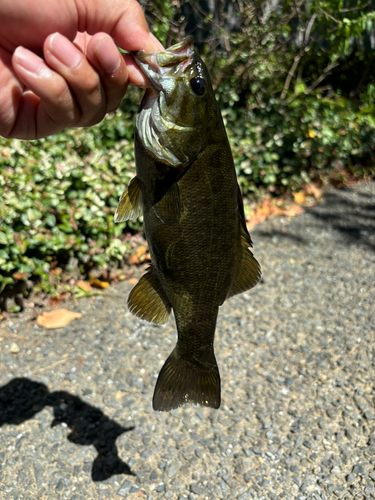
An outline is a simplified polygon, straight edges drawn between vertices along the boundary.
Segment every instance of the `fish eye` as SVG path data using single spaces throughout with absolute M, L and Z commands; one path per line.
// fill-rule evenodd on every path
M 206 83 L 204 79 L 200 77 L 195 77 L 190 80 L 190 85 L 194 93 L 198 96 L 202 96 L 205 92 L 206 87 Z

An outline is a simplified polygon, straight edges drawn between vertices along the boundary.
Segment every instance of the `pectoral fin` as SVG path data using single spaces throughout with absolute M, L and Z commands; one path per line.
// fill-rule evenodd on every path
M 167 321 L 171 311 L 171 307 L 151 266 L 146 273 L 132 290 L 128 299 L 128 305 L 130 312 L 139 318 L 155 324 L 163 324 Z
M 161 193 L 159 201 L 153 205 L 153 210 L 155 214 L 164 224 L 168 225 L 172 225 L 180 223 L 181 213 L 181 206 L 180 193 L 179 188 L 177 182 L 173 182 L 169 187 L 165 193 Z
M 128 188 L 124 192 L 119 202 L 114 218 L 115 222 L 123 222 L 131 219 L 135 219 L 142 215 L 142 196 L 140 183 L 137 177 L 134 177 L 130 182 Z
M 249 247 L 253 247 L 251 238 L 247 230 L 243 206 L 242 197 L 238 187 L 238 205 L 240 220 L 240 235 L 241 245 L 240 254 L 236 260 L 240 263 L 226 298 L 228 298 L 254 287 L 261 280 L 261 269 L 259 264 L 253 255 Z

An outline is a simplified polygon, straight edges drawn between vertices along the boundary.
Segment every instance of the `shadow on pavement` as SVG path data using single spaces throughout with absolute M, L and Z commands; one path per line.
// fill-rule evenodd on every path
M 18 425 L 30 419 L 45 407 L 50 405 L 53 409 L 54 417 L 51 427 L 64 423 L 72 430 L 67 439 L 78 445 L 93 445 L 99 453 L 92 466 L 92 480 L 101 482 L 115 474 L 123 474 L 134 475 L 127 464 L 119 458 L 115 442 L 118 436 L 133 429 L 133 427 L 125 428 L 107 417 L 101 410 L 86 403 L 78 397 L 63 391 L 57 391 L 50 393 L 48 389 L 44 384 L 25 378 L 16 378 L 0 388 L 0 427 L 5 424 L 13 424 Z
M 252 234 L 256 234 L 259 239 L 263 239 L 266 238 L 275 240 L 275 242 L 278 240 L 282 241 L 287 239 L 292 240 L 296 243 L 303 245 L 307 245 L 308 241 L 300 236 L 289 231 L 284 232 L 281 230 L 273 229 L 266 231 L 262 229 L 258 229 L 251 231 Z
M 360 244 L 374 251 L 375 251 L 375 206 L 374 197 L 367 193 L 359 190 L 356 197 L 348 198 L 347 193 L 352 191 L 348 188 L 325 193 L 323 202 L 320 203 L 313 207 L 306 209 L 306 212 L 314 216 L 318 221 L 329 225 L 343 237 L 345 242 L 349 244 L 353 243 Z

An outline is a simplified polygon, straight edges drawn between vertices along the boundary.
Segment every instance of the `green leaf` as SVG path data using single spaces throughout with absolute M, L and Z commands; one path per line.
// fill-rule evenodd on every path
M 5 233 L 1 231 L 0 232 L 0 244 L 5 245 L 7 245 L 8 241 Z

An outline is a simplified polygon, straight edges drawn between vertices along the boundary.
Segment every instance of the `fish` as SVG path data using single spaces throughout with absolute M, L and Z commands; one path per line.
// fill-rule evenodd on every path
M 115 221 L 120 222 L 143 215 L 144 230 L 151 257 L 151 265 L 128 295 L 128 309 L 140 319 L 157 324 L 165 324 L 173 310 L 178 334 L 176 346 L 161 369 L 154 389 L 153 408 L 157 411 L 168 411 L 187 403 L 219 409 L 221 401 L 221 380 L 214 352 L 214 338 L 219 308 L 226 299 L 254 287 L 261 279 L 261 269 L 251 250 L 252 242 L 246 226 L 243 203 L 229 143 L 220 110 L 215 97 L 207 68 L 195 48 L 193 37 L 189 36 L 171 47 L 151 53 L 139 51 L 132 54 L 136 63 L 149 82 L 137 115 L 134 141 L 135 149 L 136 174 L 120 199 L 115 215 Z

